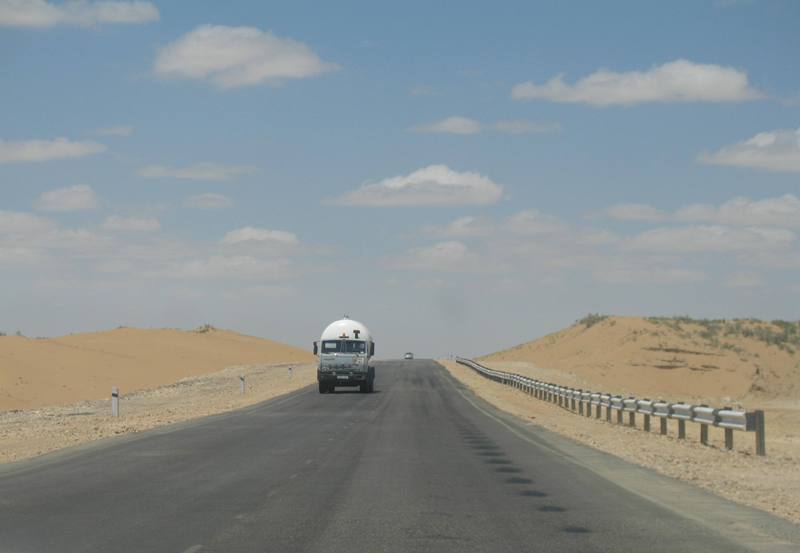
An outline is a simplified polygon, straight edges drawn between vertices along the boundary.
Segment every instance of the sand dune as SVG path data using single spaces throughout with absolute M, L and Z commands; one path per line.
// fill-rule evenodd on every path
M 553 372 L 539 377 L 563 384 L 634 395 L 677 399 L 699 397 L 778 399 L 800 399 L 800 356 L 798 349 L 800 323 L 775 323 L 750 320 L 712 321 L 677 318 L 601 317 L 587 318 L 566 329 L 518 346 L 483 357 L 484 362 L 500 364 L 508 369 L 529 364 Z
M 108 398 L 112 385 L 118 386 L 123 393 L 169 384 L 182 378 L 210 373 L 232 365 L 247 364 L 265 364 L 286 362 L 311 363 L 315 357 L 309 352 L 277 342 L 206 327 L 200 331 L 185 331 L 173 329 L 150 329 L 120 328 L 113 331 L 77 334 L 51 339 L 32 339 L 16 336 L 0 336 L 0 410 L 27 409 L 86 400 Z

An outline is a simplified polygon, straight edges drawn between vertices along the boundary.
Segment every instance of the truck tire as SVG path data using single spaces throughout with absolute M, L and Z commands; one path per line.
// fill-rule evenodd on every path
M 328 385 L 322 382 L 318 382 L 319 389 L 319 393 L 322 394 L 326 393 L 326 392 L 330 391 Z
M 369 384 L 366 382 L 365 382 L 359 385 L 360 394 L 361 393 L 367 393 L 369 390 Z

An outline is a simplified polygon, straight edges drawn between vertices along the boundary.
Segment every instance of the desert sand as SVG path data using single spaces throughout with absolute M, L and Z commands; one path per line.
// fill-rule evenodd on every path
M 112 331 L 76 334 L 52 339 L 35 339 L 18 336 L 0 336 L 0 411 L 31 409 L 46 406 L 70 404 L 82 400 L 108 399 L 112 386 L 118 386 L 122 395 L 173 383 L 183 378 L 207 374 L 235 365 L 289 363 L 310 363 L 315 360 L 311 352 L 277 342 L 204 326 L 197 330 L 119 328 Z
M 498 363 L 509 369 L 531 367 L 549 369 L 549 380 L 555 383 L 626 395 L 674 400 L 700 398 L 725 398 L 742 401 L 749 400 L 800 399 L 800 355 L 798 351 L 800 324 L 794 323 L 788 327 L 762 321 L 702 321 L 679 318 L 604 317 L 591 316 L 563 330 L 524 344 L 480 358 L 480 362 Z

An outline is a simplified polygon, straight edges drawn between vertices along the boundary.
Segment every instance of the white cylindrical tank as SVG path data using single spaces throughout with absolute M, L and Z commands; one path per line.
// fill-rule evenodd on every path
M 345 318 L 335 321 L 327 326 L 320 337 L 320 341 L 329 340 L 338 340 L 342 339 L 353 340 L 362 340 L 368 343 L 373 341 L 370 333 L 365 325 L 357 321 L 345 317 Z

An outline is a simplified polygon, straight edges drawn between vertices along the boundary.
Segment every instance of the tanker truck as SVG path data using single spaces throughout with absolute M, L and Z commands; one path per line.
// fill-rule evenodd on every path
M 318 379 L 319 393 L 333 392 L 337 386 L 358 386 L 361 393 L 369 393 L 373 391 L 375 374 L 374 367 L 370 366 L 370 361 L 375 351 L 375 345 L 368 329 L 361 323 L 346 317 L 327 325 L 319 340 L 314 342 L 313 349 L 319 360 L 317 373 Z

